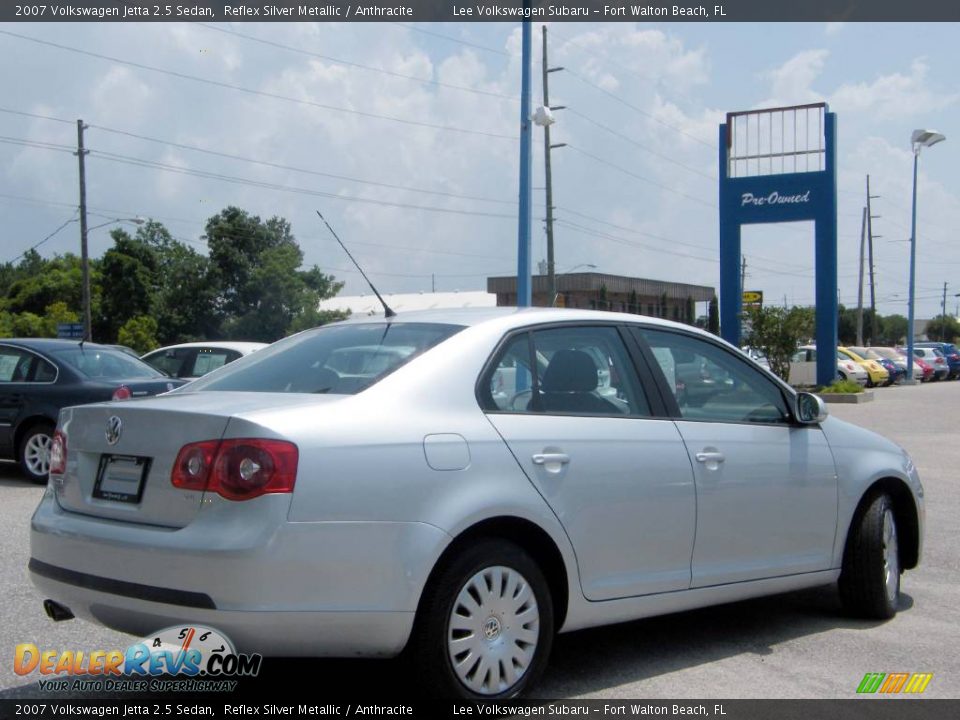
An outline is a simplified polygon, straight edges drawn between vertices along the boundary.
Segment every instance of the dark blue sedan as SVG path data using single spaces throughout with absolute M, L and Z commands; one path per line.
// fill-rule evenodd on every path
M 47 339 L 0 339 L 0 459 L 17 460 L 27 477 L 35 482 L 45 482 L 48 474 L 51 442 L 61 408 L 75 405 L 153 395 L 170 390 L 185 383 L 166 376 L 140 360 L 112 347 L 74 341 Z

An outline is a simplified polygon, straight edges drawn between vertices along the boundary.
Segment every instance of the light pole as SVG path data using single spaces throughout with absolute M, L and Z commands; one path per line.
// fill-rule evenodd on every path
M 92 343 L 92 322 L 90 278 L 89 267 L 89 258 L 87 250 L 87 237 L 89 232 L 112 224 L 126 222 L 141 225 L 146 221 L 141 217 L 129 218 L 115 218 L 89 228 L 85 224 L 85 212 L 82 216 L 81 229 L 81 242 L 82 296 L 84 320 L 84 340 Z
M 913 130 L 911 137 L 912 148 L 914 155 L 913 172 L 912 211 L 910 266 L 908 312 L 907 349 L 907 373 L 904 383 L 909 384 L 914 384 L 913 375 L 914 340 L 915 295 L 916 220 L 917 212 L 917 191 L 918 161 L 920 153 L 922 147 L 930 147 L 944 140 L 946 136 L 935 131 L 922 129 Z

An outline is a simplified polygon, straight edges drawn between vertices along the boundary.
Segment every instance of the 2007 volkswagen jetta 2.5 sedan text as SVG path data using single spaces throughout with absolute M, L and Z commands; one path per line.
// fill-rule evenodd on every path
M 63 409 L 52 448 L 49 486 L 32 520 L 30 573 L 55 615 L 73 614 L 137 635 L 188 622 L 218 628 L 243 651 L 280 656 L 393 656 L 405 651 L 420 665 L 418 675 L 444 696 L 511 697 L 531 687 L 547 663 L 555 633 L 836 582 L 846 610 L 861 617 L 888 619 L 896 613 L 902 572 L 920 562 L 924 519 L 923 490 L 910 456 L 893 442 L 829 416 L 819 397 L 794 391 L 724 341 L 684 325 L 624 314 L 574 310 L 489 308 L 422 312 L 332 324 L 289 337 L 161 397 Z

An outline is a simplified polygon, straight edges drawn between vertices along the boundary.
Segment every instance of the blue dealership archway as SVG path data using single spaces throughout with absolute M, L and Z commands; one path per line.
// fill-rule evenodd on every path
M 816 343 L 819 348 L 836 348 L 838 327 L 837 268 L 836 114 L 829 112 L 826 103 L 728 113 L 719 129 L 720 209 L 720 302 L 721 336 L 739 347 L 741 331 L 742 294 L 740 269 L 741 257 L 741 227 L 746 224 L 780 223 L 812 220 L 815 224 L 815 259 Z M 817 356 L 817 384 L 828 385 L 838 376 L 836 352 L 819 352 Z

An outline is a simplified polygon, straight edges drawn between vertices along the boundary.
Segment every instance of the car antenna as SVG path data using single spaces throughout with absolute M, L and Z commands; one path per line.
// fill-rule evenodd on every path
M 361 267 L 329 224 L 319 210 L 316 210 L 317 214 L 337 241 L 364 278 L 377 298 L 384 307 L 385 318 L 395 317 L 397 313 L 389 307 L 365 273 Z

